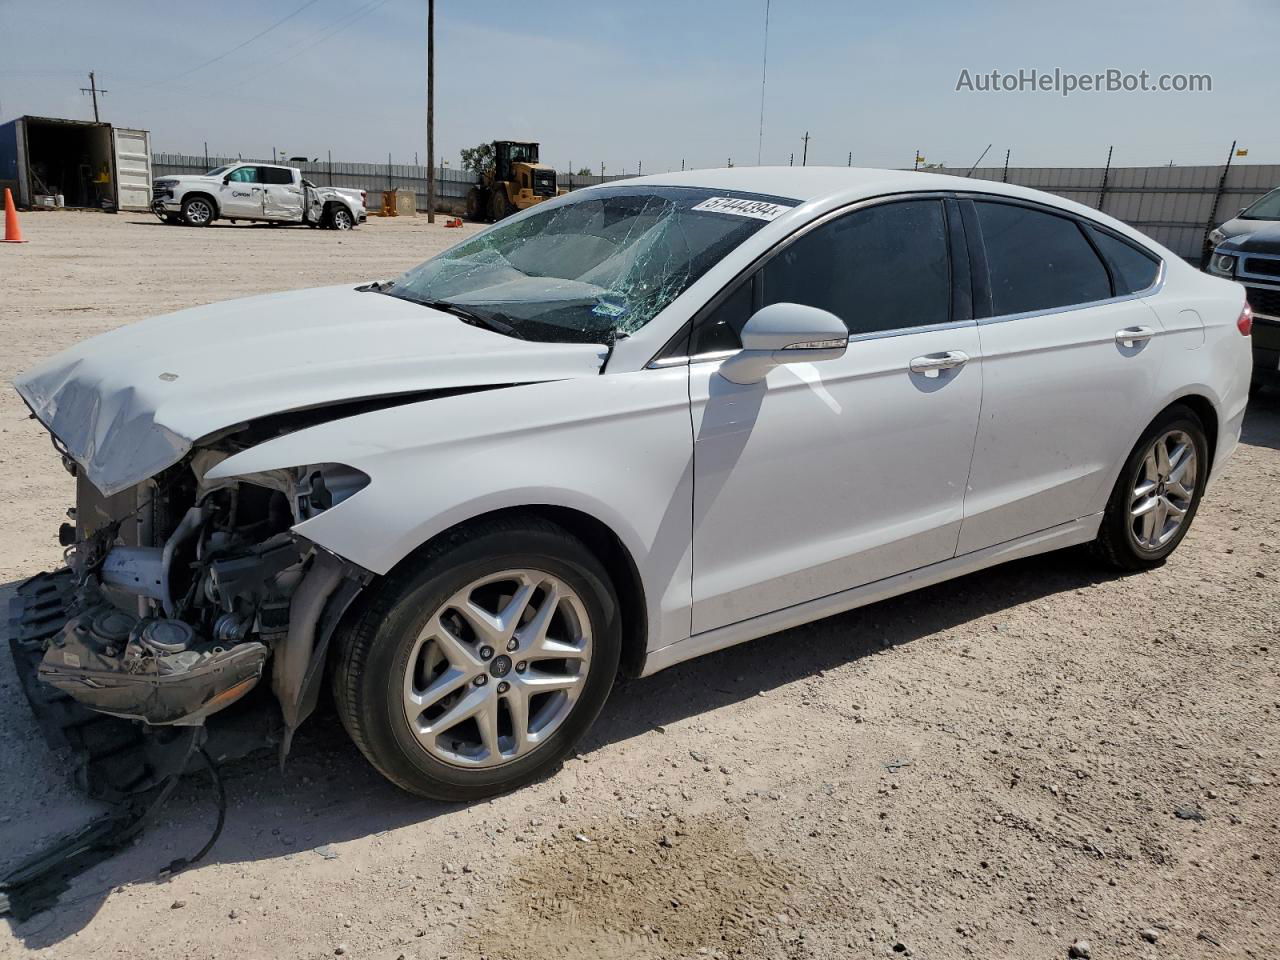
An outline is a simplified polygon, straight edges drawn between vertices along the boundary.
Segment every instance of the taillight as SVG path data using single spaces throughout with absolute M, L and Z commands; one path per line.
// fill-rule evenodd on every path
M 1237 320 L 1237 326 L 1240 334 L 1247 337 L 1251 335 L 1253 323 L 1253 312 L 1250 305 L 1246 302 Z

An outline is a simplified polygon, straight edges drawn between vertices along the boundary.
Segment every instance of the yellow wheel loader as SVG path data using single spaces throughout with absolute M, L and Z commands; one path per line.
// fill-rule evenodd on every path
M 468 219 L 498 221 L 513 213 L 527 208 L 557 195 L 557 179 L 554 167 L 539 163 L 539 144 L 530 142 L 494 141 L 494 164 L 483 172 L 481 182 L 469 190 L 466 201 L 466 212 Z

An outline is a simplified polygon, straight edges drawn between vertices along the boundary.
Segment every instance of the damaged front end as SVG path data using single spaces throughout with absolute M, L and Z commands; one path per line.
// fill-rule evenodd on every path
M 56 590 L 19 589 L 12 612 L 15 643 L 25 636 L 27 660 L 31 659 L 32 622 L 43 624 L 37 679 L 91 710 L 153 726 L 193 727 L 245 697 L 267 675 L 283 718 L 282 759 L 294 731 L 315 706 L 329 635 L 370 575 L 296 535 L 291 528 L 353 495 L 369 482 L 363 473 L 337 464 L 311 465 L 230 480 L 206 481 L 207 470 L 256 439 L 233 434 L 194 452 L 152 478 L 108 497 L 101 494 L 69 456 L 63 460 L 77 480 L 77 504 L 59 534 L 66 548 L 66 571 Z

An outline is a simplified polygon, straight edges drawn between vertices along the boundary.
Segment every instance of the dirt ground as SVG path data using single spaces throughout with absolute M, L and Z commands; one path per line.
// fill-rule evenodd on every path
M 1088 941 L 1093 958 L 1273 957 L 1280 938 L 1280 685 L 1276 630 L 1280 606 L 1280 396 L 1263 394 L 1251 408 L 1242 446 L 1208 496 L 1185 544 L 1160 571 L 1116 578 L 1076 551 L 1020 562 L 722 652 L 618 688 L 579 754 L 548 780 L 497 800 L 460 807 L 416 801 L 380 780 L 327 714 L 309 723 L 283 774 L 271 758 L 243 760 L 226 769 L 230 819 L 207 861 L 167 882 L 155 879 L 162 864 L 200 848 L 214 821 L 212 794 L 197 778 L 183 785 L 162 818 L 126 852 L 83 875 L 57 908 L 0 930 L 0 957 L 129 957 L 612 958 L 1063 957 L 1076 940 Z M 165 228 L 146 216 L 50 213 L 24 216 L 29 245 L 0 248 L 0 379 L 77 340 L 152 314 L 255 292 L 391 276 L 468 233 L 413 220 L 377 221 L 349 234 L 263 227 Z M 0 601 L 18 580 L 60 560 L 54 534 L 73 493 L 46 436 L 8 388 L 0 397 Z M 45 749 L 5 656 L 0 665 L 0 862 L 11 862 L 92 812 L 68 785 L 66 760 Z

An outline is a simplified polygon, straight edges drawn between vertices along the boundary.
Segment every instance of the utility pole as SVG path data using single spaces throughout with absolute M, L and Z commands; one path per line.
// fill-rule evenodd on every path
M 794 166 L 794 153 L 792 152 L 789 157 L 789 166 Z
M 637 176 L 642 176 L 642 160 L 638 162 Z
M 1007 182 L 1009 162 L 1011 151 L 1010 147 L 1006 152 L 1006 157 L 1005 159 L 1002 177 L 1002 182 Z
M 94 72 L 90 71 L 88 75 L 90 80 L 90 88 L 80 88 L 81 94 L 91 94 L 92 98 L 95 123 L 99 122 L 99 111 L 97 98 L 99 93 L 104 95 L 110 92 L 102 88 L 101 90 L 96 87 L 96 81 Z
M 434 121 L 434 0 L 428 0 L 427 33 L 427 167 L 426 175 L 427 187 L 428 223 L 434 224 L 435 218 Z
M 807 131 L 802 138 L 804 146 L 802 157 L 802 166 L 807 166 L 807 149 L 810 136 Z
M 850 151 L 848 155 L 848 157 L 847 166 L 851 167 L 852 163 L 852 152 Z

